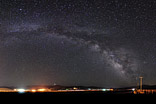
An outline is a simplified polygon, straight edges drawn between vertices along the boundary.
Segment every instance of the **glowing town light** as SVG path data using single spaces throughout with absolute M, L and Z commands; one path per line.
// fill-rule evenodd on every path
M 34 89 L 32 89 L 31 92 L 36 92 L 36 90 Z
M 38 91 L 43 92 L 47 89 L 38 89 Z
M 110 91 L 113 91 L 113 89 L 110 89 Z
M 16 90 L 20 93 L 24 93 L 25 91 L 25 89 L 18 89 Z
M 106 89 L 102 89 L 102 91 L 106 91 Z
M 74 87 L 73 90 L 77 90 L 79 88 Z
M 135 91 L 135 88 L 132 88 L 132 91 Z

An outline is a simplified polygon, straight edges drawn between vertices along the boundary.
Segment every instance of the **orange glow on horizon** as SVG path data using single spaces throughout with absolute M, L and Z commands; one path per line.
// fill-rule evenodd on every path
M 47 90 L 43 88 L 44 89 L 38 89 L 39 92 L 43 92 Z
M 36 90 L 34 89 L 32 89 L 31 92 L 36 92 Z

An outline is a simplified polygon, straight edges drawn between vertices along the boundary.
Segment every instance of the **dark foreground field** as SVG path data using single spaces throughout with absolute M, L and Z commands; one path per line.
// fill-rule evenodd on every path
M 123 92 L 62 92 L 42 93 L 17 93 L 13 92 L 15 93 L 0 93 L 0 99 L 3 100 L 3 98 L 7 99 L 9 99 L 4 101 L 12 101 L 11 99 L 18 101 L 22 101 L 22 103 L 25 103 L 27 100 L 30 104 L 30 101 L 33 102 L 35 101 L 35 104 L 38 102 L 42 101 L 44 103 L 42 104 L 47 104 L 47 102 L 56 103 L 69 103 L 71 102 L 72 104 L 76 103 L 80 103 L 85 104 L 83 103 L 87 102 L 87 104 L 90 102 L 96 102 L 96 104 L 98 104 L 102 102 L 107 102 L 111 103 L 114 102 L 116 103 L 121 102 L 128 103 L 139 102 L 143 102 L 148 99 L 148 104 L 150 100 L 151 101 L 154 101 L 156 97 L 156 95 L 155 94 L 151 95 L 152 94 L 145 95 L 147 94 L 142 95 L 138 94 L 139 95 L 135 95 L 131 93 Z
M 11 92 L 0 92 L 0 96 L 7 97 L 11 97 L 15 96 L 20 97 L 57 97 L 61 98 L 66 97 L 71 98 L 75 97 L 76 98 L 81 97 L 79 98 L 84 97 L 91 97 L 89 98 L 94 97 L 127 97 L 125 96 L 130 97 L 145 96 L 149 97 L 147 96 L 156 96 L 156 94 L 134 94 L 130 92 L 125 92 L 121 91 L 123 92 L 117 91 L 108 92 L 96 91 L 90 91 L 86 92 L 88 91 L 81 92 L 75 91 L 77 92 L 41 92 L 33 93 L 29 92 L 25 93 Z

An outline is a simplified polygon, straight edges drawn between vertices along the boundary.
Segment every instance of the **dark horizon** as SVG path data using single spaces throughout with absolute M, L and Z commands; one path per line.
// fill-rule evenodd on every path
M 50 88 L 54 87 L 67 88 L 74 88 L 74 87 L 82 89 L 85 88 L 83 89 L 90 88 L 95 88 L 96 89 L 100 88 L 103 89 L 101 88 L 112 89 L 128 89 L 133 88 L 140 89 L 140 85 L 127 86 L 115 87 L 109 87 L 101 86 L 97 86 L 93 85 L 95 86 L 80 85 L 28 85 L 24 86 L 0 86 L 0 88 L 14 88 L 12 89 L 17 88 L 21 88 L 25 89 L 29 88 L 33 89 L 31 88 Z M 156 89 L 156 85 L 149 85 L 143 84 L 142 87 L 144 89 Z

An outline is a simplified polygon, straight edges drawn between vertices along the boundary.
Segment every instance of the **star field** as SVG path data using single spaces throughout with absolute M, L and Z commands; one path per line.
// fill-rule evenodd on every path
M 156 64 L 156 28 L 156 0 L 76 0 L 0 0 L 0 86 L 21 86 L 43 84 L 49 85 L 54 83 L 62 85 L 86 85 L 110 87 L 132 86 L 137 84 L 139 76 L 144 76 L 144 84 L 156 84 L 156 72 L 155 68 Z

